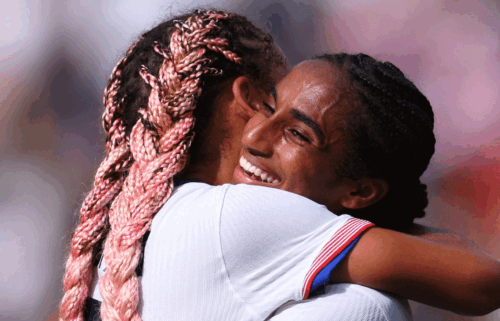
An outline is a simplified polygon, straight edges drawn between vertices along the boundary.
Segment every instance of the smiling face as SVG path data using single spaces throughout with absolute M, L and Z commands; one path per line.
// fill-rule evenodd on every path
M 336 173 L 343 162 L 345 157 L 344 141 L 341 129 L 343 121 L 343 112 L 352 98 L 352 94 L 348 89 L 339 70 L 326 62 L 318 60 L 304 62 L 296 67 L 277 85 L 275 90 L 264 105 L 263 110 L 252 117 L 246 126 L 242 140 L 243 148 L 239 166 L 235 169 L 233 182 L 266 186 L 286 190 L 309 198 L 335 211 L 342 210 L 339 199 L 345 193 L 345 189 Z

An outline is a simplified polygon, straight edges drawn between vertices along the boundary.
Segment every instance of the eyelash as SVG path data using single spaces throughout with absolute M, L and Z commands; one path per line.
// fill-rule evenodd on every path
M 263 103 L 264 108 L 268 113 L 273 114 L 275 111 L 275 109 L 268 104 L 264 102 Z
M 291 134 L 299 139 L 304 142 L 309 143 L 311 142 L 308 138 L 303 135 L 298 131 L 295 129 L 290 129 L 289 131 Z
M 303 142 L 308 143 L 308 145 L 312 141 L 305 136 L 301 134 L 298 130 L 294 129 L 290 129 L 289 131 L 292 136 L 296 137 Z M 261 104 L 263 104 L 265 111 L 266 112 L 271 115 L 274 114 L 275 110 L 272 106 L 264 102 Z

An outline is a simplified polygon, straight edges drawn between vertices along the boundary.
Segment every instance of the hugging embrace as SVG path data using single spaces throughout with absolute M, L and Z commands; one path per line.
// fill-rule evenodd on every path
M 389 320 L 412 319 L 406 298 L 465 314 L 484 314 L 500 307 L 500 265 L 494 258 L 450 236 L 423 231 L 417 233 L 413 220 L 424 215 L 428 194 L 419 179 L 434 153 L 433 112 L 428 100 L 397 67 L 362 54 L 326 54 L 304 62 L 290 70 L 286 58 L 270 36 L 239 15 L 216 11 L 196 11 L 166 21 L 143 34 L 115 67 L 105 91 L 103 123 L 106 134 L 106 156 L 96 174 L 94 186 L 83 203 L 78 226 L 73 236 L 64 279 L 65 293 L 58 312 L 60 320 L 282 320 Z

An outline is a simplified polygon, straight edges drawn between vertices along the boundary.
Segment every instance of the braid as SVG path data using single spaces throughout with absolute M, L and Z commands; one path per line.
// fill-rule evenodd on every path
M 327 61 L 339 68 L 355 91 L 357 100 L 344 116 L 349 125 L 344 128 L 348 156 L 340 171 L 340 177 L 359 179 L 363 177 L 384 178 L 389 184 L 389 191 L 382 200 L 366 209 L 352 211 L 353 215 L 368 219 L 382 227 L 403 230 L 409 227 L 415 218 L 419 218 L 425 215 L 424 209 L 428 204 L 426 186 L 420 182 L 420 177 L 427 167 L 434 152 L 435 140 L 433 132 L 434 118 L 432 108 L 428 100 L 402 72 L 391 63 L 378 61 L 364 54 L 353 55 L 342 53 L 333 55 L 324 55 L 316 58 Z
M 215 19 L 225 19 L 224 15 L 209 12 L 202 16 L 191 16 L 185 22 L 176 24 L 176 29 L 171 36 L 169 50 L 161 50 L 155 45 L 155 51 L 165 57 L 157 78 L 148 72 L 146 66 L 141 69 L 140 75 L 151 87 L 147 108 L 138 109 L 140 116 L 131 132 L 129 142 L 134 161 L 120 194 L 112 205 L 109 215 L 111 228 L 105 244 L 104 257 L 107 269 L 100 286 L 104 300 L 101 309 L 103 319 L 135 320 L 140 319 L 137 312 L 138 296 L 138 280 L 135 273 L 141 250 L 141 238 L 149 227 L 153 216 L 170 196 L 173 186 L 172 177 L 184 168 L 186 152 L 192 140 L 191 132 L 194 122 L 192 111 L 195 106 L 195 100 L 200 92 L 200 75 L 216 71 L 209 67 L 210 60 L 204 57 L 206 49 L 202 41 L 210 31 L 216 28 Z M 226 53 L 225 57 L 236 62 L 237 58 L 231 52 L 220 48 L 219 52 Z M 227 42 L 217 38 L 212 47 L 227 46 Z M 160 142 L 167 143 L 160 146 Z
M 124 127 L 120 117 L 118 115 L 120 106 L 114 99 L 120 83 L 120 74 L 128 56 L 134 48 L 135 44 L 129 50 L 126 57 L 119 62 L 114 69 L 105 92 L 104 105 L 106 106 L 103 116 L 103 124 L 106 134 L 106 149 L 108 154 L 97 170 L 93 188 L 84 200 L 80 213 L 80 222 L 72 238 L 70 254 L 66 264 L 66 274 L 64 280 L 65 293 L 61 303 L 60 315 L 63 320 L 77 320 L 83 317 L 82 307 L 87 296 L 88 288 L 93 276 L 91 267 L 92 259 L 96 254 L 96 249 L 105 234 L 108 221 L 108 213 L 110 204 L 122 188 L 123 178 L 119 173 L 125 170 L 130 162 L 130 152 L 128 147 L 124 142 Z
M 79 225 L 74 233 L 70 254 L 66 265 L 65 294 L 60 307 L 61 320 L 82 320 L 84 302 L 93 276 L 91 263 L 105 235 L 104 258 L 107 268 L 99 285 L 102 298 L 101 315 L 103 320 L 141 320 L 136 309 L 139 301 L 138 280 L 135 271 L 140 257 L 142 237 L 150 226 L 153 217 L 171 195 L 173 187 L 173 176 L 183 169 L 187 161 L 187 152 L 193 142 L 195 118 L 202 126 L 211 116 L 211 105 L 223 83 L 240 75 L 246 75 L 263 88 L 271 87 L 270 69 L 277 66 L 286 66 L 286 61 L 269 36 L 254 26 L 245 18 L 237 15 L 214 11 L 196 12 L 166 21 L 146 33 L 130 47 L 125 57 L 116 66 L 105 90 L 103 124 L 106 134 L 106 157 L 96 174 L 93 190 L 89 193 L 82 206 Z M 205 130 L 197 124 L 198 136 Z

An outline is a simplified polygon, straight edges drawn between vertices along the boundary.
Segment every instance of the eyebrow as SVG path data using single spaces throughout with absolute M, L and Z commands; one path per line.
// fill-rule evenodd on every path
M 277 94 L 276 87 L 274 86 L 272 86 L 270 90 L 270 93 L 273 97 L 276 102 L 277 102 L 278 99 Z
M 290 112 L 293 117 L 298 120 L 302 122 L 306 125 L 311 128 L 317 137 L 320 142 L 323 141 L 324 136 L 325 136 L 318 123 L 316 122 L 308 116 L 296 109 L 291 109 Z

